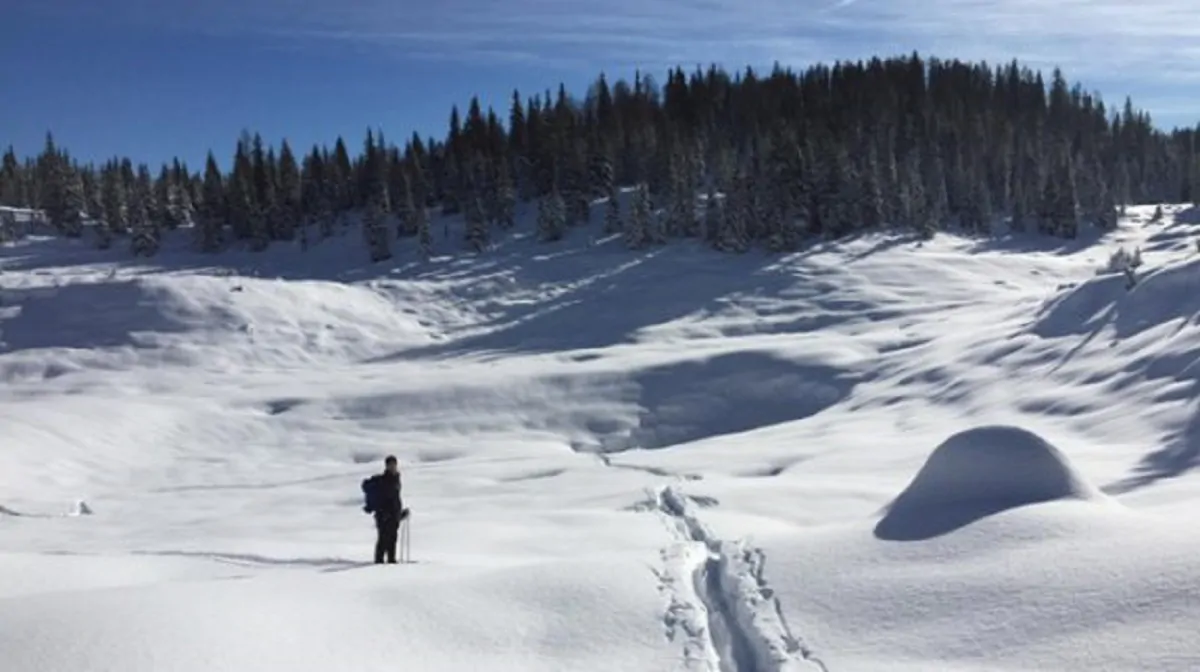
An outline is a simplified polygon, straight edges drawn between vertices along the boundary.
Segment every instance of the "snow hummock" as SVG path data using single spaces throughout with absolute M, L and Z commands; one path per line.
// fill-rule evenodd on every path
M 1105 496 L 1083 477 L 1060 450 L 1035 433 L 1017 427 L 990 426 L 970 429 L 953 435 L 937 448 L 906 489 L 888 506 L 886 514 L 876 526 L 876 533 L 881 539 L 898 540 L 925 539 L 951 531 L 976 520 L 1017 507 L 1059 500 L 1101 500 Z
M 104 670 L 171 672 L 374 670 L 657 671 L 1200 670 L 1200 541 L 1193 532 L 1200 492 L 1199 217 L 1173 205 L 1155 222 L 1152 206 L 1131 208 L 1115 232 L 1071 243 L 1018 234 L 982 241 L 941 234 L 928 241 L 884 232 L 814 246 L 792 255 L 719 254 L 684 241 L 637 252 L 578 228 L 554 245 L 531 241 L 532 213 L 480 256 L 460 252 L 461 216 L 436 222 L 436 254 L 426 262 L 402 239 L 393 262 L 370 265 L 354 228 L 313 245 L 202 255 L 187 250 L 190 231 L 173 233 L 153 260 L 38 234 L 0 246 L 0 661 L 4 672 Z M 371 565 L 374 531 L 358 486 L 390 453 L 398 457 L 411 510 L 412 564 Z M 1107 265 L 1117 249 L 1139 250 L 1143 264 L 1127 275 Z

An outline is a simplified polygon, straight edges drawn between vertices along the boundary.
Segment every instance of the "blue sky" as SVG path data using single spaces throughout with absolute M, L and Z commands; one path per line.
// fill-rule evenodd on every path
M 444 133 L 451 103 L 465 104 L 474 93 L 506 114 L 513 87 L 528 95 L 563 83 L 578 93 L 603 69 L 614 79 L 642 68 L 660 79 L 668 66 L 719 63 L 731 68 L 863 58 L 916 51 L 939 56 L 1005 62 L 1015 57 L 1035 67 L 1062 66 L 1071 80 L 1080 80 L 1114 106 L 1128 93 L 1164 127 L 1200 123 L 1200 26 L 1191 0 L 989 0 L 483 0 L 0 0 L 0 145 L 14 144 L 19 154 L 37 153 L 48 129 L 79 158 L 90 161 L 118 154 L 156 163 L 178 155 L 197 168 L 210 147 L 224 163 L 242 129 L 258 130 L 273 143 L 286 136 L 298 151 L 340 136 L 358 146 L 367 127 L 382 128 L 391 139 Z

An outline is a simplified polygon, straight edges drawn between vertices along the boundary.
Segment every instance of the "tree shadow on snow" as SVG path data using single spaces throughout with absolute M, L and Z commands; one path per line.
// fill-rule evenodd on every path
M 488 304 L 488 294 L 475 297 L 494 317 L 487 323 L 472 327 L 473 334 L 437 344 L 406 349 L 369 361 L 376 362 L 446 357 L 474 353 L 541 353 L 591 349 L 636 342 L 643 329 L 663 325 L 696 314 L 712 314 L 736 306 L 738 296 L 777 296 L 798 283 L 798 277 L 780 266 L 769 267 L 779 259 L 755 251 L 739 257 L 724 256 L 684 242 L 675 242 L 667 246 L 634 253 L 614 245 L 588 254 L 523 254 L 509 261 L 488 262 L 509 270 L 509 285 L 526 289 L 524 301 Z M 795 325 L 800 332 L 823 327 L 820 320 Z M 495 295 L 494 288 L 483 286 L 481 290 Z
M 4 291 L 0 296 L 0 307 L 17 308 L 10 317 L 0 320 L 0 351 L 16 351 L 38 348 L 79 348 L 83 349 L 139 345 L 138 332 L 179 333 L 188 327 L 173 319 L 153 299 L 153 291 L 136 281 L 105 282 L 65 284 L 53 287 L 29 288 Z
M 1198 406 L 1187 426 L 1174 437 L 1163 447 L 1144 456 L 1131 475 L 1121 480 L 1103 487 L 1104 492 L 1111 495 L 1120 495 L 1151 486 L 1161 481 L 1180 477 L 1195 469 L 1200 468 L 1200 406 Z
M 1103 230 L 1090 227 L 1082 227 L 1077 238 L 1065 239 L 1049 235 L 1029 232 L 998 234 L 982 238 L 968 249 L 973 253 L 999 252 L 1004 253 L 1043 253 L 1061 256 L 1067 256 L 1081 252 L 1094 246 L 1116 230 Z

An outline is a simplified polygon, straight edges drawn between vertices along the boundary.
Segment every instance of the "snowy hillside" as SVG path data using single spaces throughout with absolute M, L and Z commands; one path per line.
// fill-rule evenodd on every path
M 1069 243 L 1029 236 L 981 242 L 941 235 L 929 242 L 878 234 L 785 256 L 716 254 L 681 242 L 639 253 L 577 231 L 559 244 L 539 244 L 517 233 L 479 257 L 445 254 L 423 263 L 406 247 L 391 266 L 360 267 L 362 238 L 353 232 L 315 247 L 203 256 L 169 246 L 149 263 L 82 243 L 31 236 L 0 249 L 0 657 L 11 672 L 316 670 L 663 671 L 1200 670 L 1200 542 L 1191 531 L 1200 506 L 1200 367 L 1200 215 L 1176 206 L 1160 221 L 1136 207 L 1105 240 Z M 399 457 L 412 523 L 412 565 L 370 565 L 374 531 L 358 487 L 389 453 Z M 1131 289 L 1123 272 L 1102 270 L 1119 247 L 1143 254 Z

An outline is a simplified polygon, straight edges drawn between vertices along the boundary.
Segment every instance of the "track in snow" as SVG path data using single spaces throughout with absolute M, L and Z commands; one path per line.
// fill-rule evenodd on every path
M 657 511 L 673 524 L 682 543 L 662 551 L 667 568 L 659 577 L 671 598 L 664 620 L 668 627 L 668 636 L 674 638 L 681 628 L 687 636 L 685 655 L 689 661 L 705 661 L 708 672 L 786 672 L 810 669 L 828 670 L 825 665 L 802 640 L 793 633 L 787 623 L 778 600 L 764 579 L 765 557 L 761 550 L 746 547 L 740 542 L 729 542 L 718 539 L 693 515 L 691 498 L 668 485 L 653 494 Z

